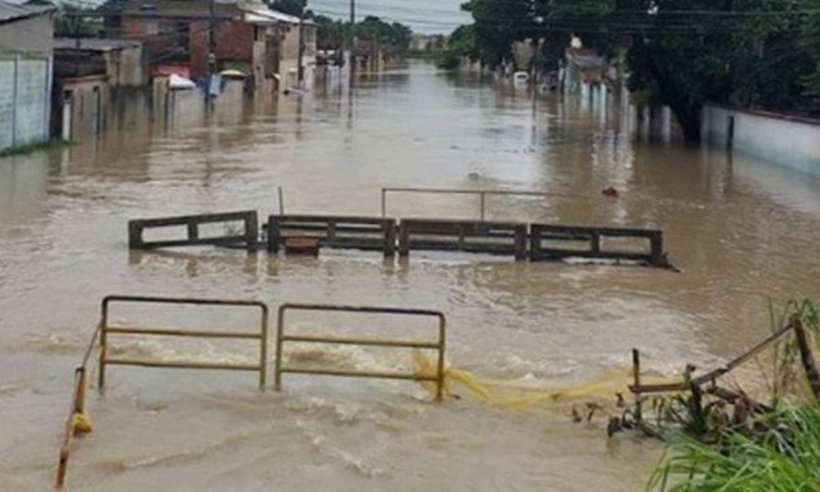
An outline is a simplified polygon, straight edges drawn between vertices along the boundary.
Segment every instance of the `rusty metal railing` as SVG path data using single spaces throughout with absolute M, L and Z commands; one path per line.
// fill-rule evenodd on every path
M 214 300 L 187 298 L 176 298 L 133 296 L 107 296 L 102 303 L 102 318 L 100 328 L 100 345 L 98 390 L 103 391 L 105 384 L 105 373 L 107 365 L 117 365 L 162 368 L 231 370 L 259 372 L 259 388 L 264 392 L 267 372 L 268 318 L 269 309 L 263 302 L 235 300 Z M 260 321 L 260 329 L 258 333 L 239 333 L 223 331 L 184 330 L 176 329 L 136 327 L 108 325 L 109 305 L 114 302 L 225 306 L 242 306 L 259 308 L 261 312 Z M 134 359 L 108 358 L 108 336 L 117 334 L 202 338 L 231 339 L 247 339 L 260 341 L 259 364 L 196 363 L 192 362 L 168 362 Z
M 443 399 L 445 374 L 444 362 L 446 343 L 446 319 L 443 313 L 438 311 L 411 309 L 347 306 L 312 304 L 285 304 L 279 307 L 278 313 L 275 370 L 275 391 L 281 391 L 281 378 L 283 373 L 386 379 L 435 382 L 437 386 L 436 401 Z M 287 342 L 340 345 L 349 345 L 400 348 L 427 349 L 438 351 L 437 370 L 435 375 L 410 373 L 342 370 L 338 369 L 315 369 L 288 367 L 283 367 L 283 346 Z M 439 336 L 438 340 L 429 342 L 400 340 L 291 335 L 285 334 L 285 315 L 286 311 L 317 311 L 386 314 L 434 317 L 438 319 Z
M 61 447 L 59 453 L 59 457 L 56 481 L 56 488 L 62 488 L 64 484 L 73 440 L 76 434 L 75 423 L 75 414 L 85 415 L 86 411 L 87 374 L 88 362 L 95 346 L 99 335 L 101 331 L 102 323 L 99 323 L 87 348 L 83 358 L 75 370 L 74 377 L 72 395 L 69 414 L 65 424 L 65 429 Z
M 432 194 L 445 194 L 478 195 L 480 200 L 480 220 L 484 221 L 486 217 L 486 198 L 488 195 L 519 196 L 542 197 L 546 198 L 551 197 L 580 198 L 576 195 L 561 194 L 549 192 L 527 191 L 505 190 L 484 190 L 421 188 L 395 187 L 385 187 L 381 189 L 381 210 L 382 218 L 386 218 L 387 212 L 387 197 L 389 193 L 409 193 Z

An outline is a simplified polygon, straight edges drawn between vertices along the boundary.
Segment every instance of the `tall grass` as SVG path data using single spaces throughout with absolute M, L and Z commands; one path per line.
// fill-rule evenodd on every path
M 681 426 L 681 434 L 675 437 L 661 462 L 649 480 L 647 489 L 666 492 L 701 491 L 742 492 L 795 491 L 820 491 L 820 405 L 809 387 L 794 336 L 787 336 L 772 346 L 769 361 L 759 363 L 766 381 L 767 396 L 774 411 L 743 422 L 734 422 L 723 428 L 711 429 L 708 434 L 718 437 L 707 443 L 703 439 L 706 433 L 686 433 L 687 426 Z M 778 330 L 791 319 L 799 318 L 812 342 L 812 348 L 818 353 L 820 334 L 820 318 L 817 307 L 809 301 L 790 301 L 780 309 L 770 303 L 770 322 L 772 331 Z
M 725 439 L 720 445 L 710 446 L 689 438 L 683 438 L 669 449 L 662 463 L 656 470 L 650 480 L 648 489 L 669 492 L 699 491 L 744 492 L 759 492 L 780 491 L 785 492 L 820 491 L 820 410 L 815 407 L 785 409 L 769 417 L 766 422 L 760 422 L 757 426 L 767 426 L 752 433 L 737 431 L 726 434 Z

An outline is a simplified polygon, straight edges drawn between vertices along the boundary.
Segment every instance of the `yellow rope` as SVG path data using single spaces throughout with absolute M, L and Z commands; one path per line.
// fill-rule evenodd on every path
M 627 370 L 614 371 L 598 380 L 566 388 L 556 389 L 529 387 L 507 381 L 484 379 L 470 372 L 448 366 L 445 370 L 445 395 L 452 395 L 452 383 L 457 383 L 464 387 L 478 400 L 497 407 L 515 410 L 527 410 L 550 403 L 559 403 L 582 399 L 608 399 L 614 402 L 617 392 L 628 396 L 632 377 Z M 416 373 L 425 376 L 436 376 L 437 365 L 420 351 L 413 351 L 413 362 Z M 643 378 L 644 384 L 653 384 L 679 382 L 680 378 Z M 435 395 L 436 382 L 424 381 L 420 383 L 431 395 Z

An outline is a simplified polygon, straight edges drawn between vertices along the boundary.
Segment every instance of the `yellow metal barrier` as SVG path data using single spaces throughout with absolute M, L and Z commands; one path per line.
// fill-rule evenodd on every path
M 87 365 L 101 329 L 102 323 L 96 329 L 80 364 L 75 370 L 71 403 L 69 415 L 66 421 L 63 441 L 60 449 L 56 482 L 56 487 L 60 488 L 64 485 L 71 445 L 76 434 L 90 431 L 90 427 L 81 430 L 78 425 L 78 418 L 83 418 L 88 426 L 86 413 Z
M 103 300 L 100 336 L 99 377 L 98 387 L 101 392 L 105 385 L 105 373 L 107 365 L 117 365 L 162 368 L 231 370 L 259 372 L 259 387 L 263 392 L 266 383 L 267 367 L 268 323 L 268 308 L 266 304 L 255 301 L 227 300 L 212 300 L 185 298 L 173 298 L 130 296 L 108 296 Z M 152 328 L 108 325 L 109 306 L 112 302 L 123 303 L 147 303 L 225 306 L 242 306 L 259 308 L 261 312 L 260 321 L 260 329 L 258 333 L 243 333 Z M 122 334 L 198 338 L 242 339 L 260 340 L 259 364 L 194 363 L 190 362 L 168 362 L 132 359 L 108 358 L 108 335 Z
M 433 382 L 437 384 L 436 400 L 440 401 L 443 397 L 445 380 L 445 369 L 446 319 L 443 313 L 436 311 L 409 309 L 306 304 L 285 304 L 280 306 L 278 314 L 275 368 L 275 390 L 281 390 L 281 377 L 283 373 L 306 374 L 332 376 L 374 378 Z M 283 347 L 286 342 L 387 347 L 437 350 L 438 354 L 436 375 L 425 375 L 412 372 L 408 373 L 322 369 L 302 369 L 282 366 Z M 324 336 L 308 336 L 286 335 L 285 330 L 285 312 L 294 310 L 303 311 L 348 312 L 357 313 L 387 314 L 436 317 L 440 328 L 438 340 L 430 342 L 332 337 Z

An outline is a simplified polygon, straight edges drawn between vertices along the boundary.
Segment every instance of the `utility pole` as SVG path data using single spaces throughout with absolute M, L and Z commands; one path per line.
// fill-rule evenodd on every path
M 209 28 L 208 32 L 209 36 L 209 47 L 207 63 L 208 63 L 208 71 L 209 75 L 213 75 L 216 69 L 215 48 L 215 42 L 216 44 L 215 35 L 215 0 L 209 0 Z
M 350 41 L 349 45 L 350 55 L 349 59 L 350 63 L 349 71 L 350 75 L 350 79 L 349 81 L 351 88 L 354 84 L 354 77 L 356 64 L 355 61 L 355 23 L 356 14 L 355 9 L 355 0 L 350 0 L 350 35 L 349 37 Z
M 302 89 L 304 84 L 304 70 L 303 63 L 304 51 L 305 45 L 303 35 L 304 37 L 304 8 L 302 8 L 300 12 L 299 19 L 299 30 L 298 34 L 299 40 L 298 59 L 297 63 L 298 83 L 299 88 Z

